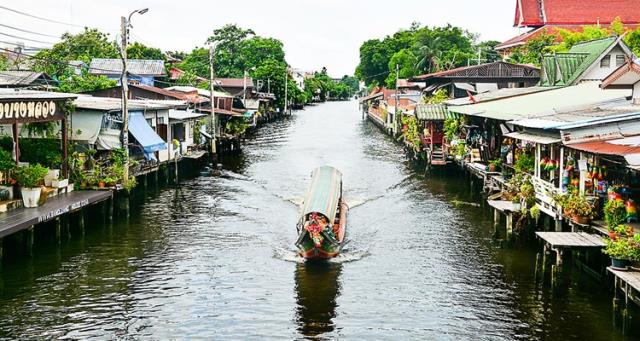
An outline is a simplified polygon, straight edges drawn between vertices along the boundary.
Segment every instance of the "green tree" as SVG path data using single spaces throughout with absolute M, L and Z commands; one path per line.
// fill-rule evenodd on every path
M 538 35 L 528 40 L 526 44 L 522 47 L 515 49 L 511 56 L 509 57 L 509 61 L 513 63 L 541 65 L 542 55 L 548 52 L 550 47 L 553 46 L 558 38 L 552 34 L 548 34 L 548 30 L 545 30 Z
M 59 76 L 69 73 L 68 61 L 79 60 L 89 64 L 93 58 L 118 58 L 119 54 L 114 41 L 110 40 L 108 34 L 100 32 L 96 29 L 86 29 L 82 32 L 74 35 L 69 33 L 63 34 L 60 42 L 54 45 L 49 49 L 43 49 L 35 55 L 34 69 L 43 71 L 53 76 Z
M 417 58 L 410 49 L 402 49 L 394 54 L 391 58 L 388 64 L 388 70 L 395 70 L 395 66 L 398 65 L 398 77 L 404 79 L 412 77 L 417 74 L 416 66 L 418 62 Z M 396 76 L 395 72 L 390 72 L 387 77 L 385 82 L 387 88 L 395 88 L 396 84 Z
M 208 79 L 210 76 L 209 53 L 208 49 L 196 47 L 188 54 L 183 58 L 181 63 L 178 64 L 177 67 L 189 73 Z
M 640 28 L 637 29 L 632 31 L 627 34 L 624 39 L 625 43 L 631 48 L 635 55 L 640 56 Z
M 141 59 L 156 60 L 160 60 L 167 61 L 165 56 L 160 49 L 148 47 L 138 42 L 135 42 L 127 47 L 127 59 Z
M 500 43 L 500 41 L 490 40 L 481 42 L 474 47 L 476 51 L 480 50 L 480 58 L 482 62 L 489 63 L 502 60 L 501 57 L 495 49 Z
M 81 75 L 72 74 L 68 74 L 61 77 L 58 88 L 60 92 L 77 93 L 88 92 L 113 87 L 117 85 L 117 81 L 109 79 L 105 76 L 101 75 L 91 75 L 84 69 Z

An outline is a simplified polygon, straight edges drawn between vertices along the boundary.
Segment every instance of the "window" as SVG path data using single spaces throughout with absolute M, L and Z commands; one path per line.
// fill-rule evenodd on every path
M 625 55 L 616 55 L 616 67 L 622 66 L 625 63 L 626 59 Z
M 146 121 L 149 126 L 153 127 L 152 119 L 150 118 L 146 118 Z
M 165 124 L 165 122 L 164 117 L 159 117 L 157 118 L 158 124 Z
M 609 68 L 610 66 L 611 57 L 610 55 L 606 55 L 600 62 L 600 67 L 603 68 Z

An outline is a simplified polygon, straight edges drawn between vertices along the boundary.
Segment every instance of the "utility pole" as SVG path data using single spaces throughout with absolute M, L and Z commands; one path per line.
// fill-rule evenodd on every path
M 122 116 L 123 120 L 122 137 L 122 142 L 125 155 L 123 177 L 125 181 L 129 181 L 129 166 L 128 135 L 129 131 L 128 98 L 127 52 L 126 50 L 128 43 L 128 30 L 131 25 L 131 17 L 137 13 L 142 15 L 148 12 L 148 8 L 144 8 L 131 12 L 127 18 L 123 16 L 121 18 L 121 44 L 120 49 L 122 61 L 123 64 L 121 77 L 122 95 Z
M 288 68 L 289 67 L 285 68 L 285 94 L 284 109 L 284 113 L 287 114 L 288 104 Z
M 244 70 L 243 77 L 243 104 L 246 108 L 246 97 L 247 79 L 247 72 L 248 71 Z
M 393 130 L 394 128 L 394 134 L 397 130 L 397 124 L 399 112 L 399 96 L 398 91 L 399 71 L 399 64 L 396 64 L 396 74 L 395 101 L 395 107 L 394 105 L 395 116 L 393 117 L 392 128 Z
M 127 65 L 127 54 L 126 47 L 127 49 L 128 22 L 126 17 L 122 16 L 121 19 L 121 50 L 122 62 L 123 64 L 121 77 L 122 95 L 122 117 L 123 121 L 122 138 L 122 142 L 125 154 L 124 167 L 124 174 L 123 172 L 124 181 L 129 181 L 129 162 L 128 139 L 128 125 L 129 121 L 128 112 L 128 88 Z
M 214 84 L 215 80 L 214 75 L 214 46 L 212 42 L 209 51 L 210 73 L 210 92 L 211 112 L 210 121 L 211 145 L 211 150 L 212 156 L 216 157 L 215 156 L 217 152 L 216 147 L 216 130 L 215 107 L 215 101 Z

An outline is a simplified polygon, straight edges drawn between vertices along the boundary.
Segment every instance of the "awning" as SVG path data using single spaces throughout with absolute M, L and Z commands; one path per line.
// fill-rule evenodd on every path
M 476 88 L 472 85 L 468 83 L 462 83 L 454 82 L 454 85 L 456 88 L 476 93 Z
M 520 140 L 529 141 L 541 144 L 551 144 L 561 142 L 561 138 L 560 138 L 559 134 L 551 134 L 536 132 L 521 131 L 518 131 L 505 134 L 503 136 Z
M 108 129 L 104 128 L 106 129 L 101 129 L 99 134 L 95 142 L 96 146 L 96 149 L 101 150 L 110 150 L 118 148 L 121 148 L 122 144 L 121 143 L 121 130 L 113 129 Z
M 178 120 L 182 121 L 187 120 L 208 116 L 208 114 L 196 113 L 191 111 L 183 110 L 170 109 L 168 113 L 169 119 L 172 120 Z
M 449 115 L 446 105 L 442 104 L 418 104 L 415 110 L 417 118 L 421 120 L 442 120 L 442 121 L 446 120 Z
M 623 156 L 628 163 L 628 167 L 635 169 L 640 169 L 640 136 L 633 136 L 635 137 L 630 137 L 605 141 L 597 141 L 572 144 L 566 146 L 570 148 L 595 154 Z
M 71 140 L 85 144 L 95 144 L 101 129 L 104 113 L 96 111 L 76 111 L 70 115 L 71 117 L 70 128 L 71 132 L 70 136 Z
M 142 113 L 138 112 L 134 112 L 129 114 L 129 131 L 142 146 L 144 151 L 145 157 L 149 160 L 155 159 L 153 152 L 167 149 L 166 144 L 147 123 Z

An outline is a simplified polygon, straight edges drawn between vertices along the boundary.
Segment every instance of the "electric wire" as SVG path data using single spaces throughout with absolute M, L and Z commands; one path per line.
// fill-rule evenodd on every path
M 0 23 L 0 26 L 22 32 L 37 35 L 54 38 L 60 39 L 60 37 L 43 33 L 32 31 L 16 27 Z

